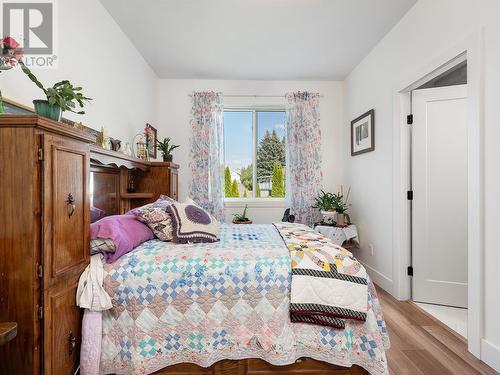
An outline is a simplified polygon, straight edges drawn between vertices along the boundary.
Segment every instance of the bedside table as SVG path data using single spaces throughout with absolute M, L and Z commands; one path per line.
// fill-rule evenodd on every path
M 331 240 L 336 244 L 340 246 L 344 246 L 348 250 L 355 247 L 359 247 L 359 243 L 357 229 L 353 223 L 345 227 L 339 227 L 323 225 L 317 225 L 313 228 L 315 230 Z

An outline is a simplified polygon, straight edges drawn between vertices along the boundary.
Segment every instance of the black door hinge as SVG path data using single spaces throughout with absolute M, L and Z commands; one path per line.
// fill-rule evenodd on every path
M 409 276 L 413 276 L 413 268 L 412 266 L 408 266 L 407 271 L 407 275 Z
M 407 191 L 407 200 L 412 201 L 413 199 L 413 191 L 411 190 L 409 191 Z
M 37 308 L 38 312 L 37 310 L 38 318 L 39 320 L 43 320 L 43 306 L 37 305 Z
M 43 149 L 44 148 L 38 148 L 38 159 L 39 161 L 43 161 L 44 156 Z
M 409 125 L 413 124 L 413 114 L 409 114 L 411 115 L 407 115 L 407 124 Z

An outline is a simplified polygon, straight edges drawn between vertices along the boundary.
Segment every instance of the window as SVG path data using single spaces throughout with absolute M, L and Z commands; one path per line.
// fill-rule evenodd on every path
M 224 180 L 225 184 L 225 197 L 230 198 L 285 198 L 286 164 L 285 115 L 284 110 L 225 110 L 224 115 L 224 147 L 225 169 Z

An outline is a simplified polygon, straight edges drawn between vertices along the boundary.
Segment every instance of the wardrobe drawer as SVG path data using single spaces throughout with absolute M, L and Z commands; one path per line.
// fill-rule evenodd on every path
M 44 283 L 45 287 L 53 285 L 60 280 L 80 273 L 89 262 L 90 255 L 89 244 L 90 206 L 88 194 L 89 172 L 89 145 L 53 135 L 43 134 L 43 175 L 44 187 L 43 191 L 44 245 L 43 263 Z
M 44 374 L 49 375 L 61 375 L 74 374 L 79 364 L 79 358 L 81 339 L 81 325 L 83 314 L 83 310 L 76 306 L 76 292 L 79 278 L 75 277 L 57 286 L 52 287 L 44 292 L 44 346 L 43 350 L 44 366 Z

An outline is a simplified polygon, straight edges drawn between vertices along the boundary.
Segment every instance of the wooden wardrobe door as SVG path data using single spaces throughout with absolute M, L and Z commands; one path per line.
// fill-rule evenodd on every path
M 74 374 L 79 364 L 79 358 L 81 339 L 82 310 L 76 306 L 75 299 L 78 282 L 78 277 L 74 277 L 68 281 L 57 286 L 50 288 L 44 292 L 44 374 L 49 375 L 70 375 Z
M 85 144 L 57 136 L 44 134 L 43 139 L 43 144 L 44 206 L 43 210 L 44 224 L 44 282 L 45 288 L 61 280 L 80 273 L 89 262 L 90 255 L 89 244 L 90 206 L 88 194 L 89 172 L 89 146 Z

